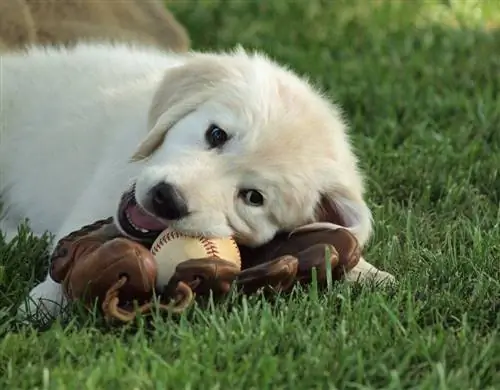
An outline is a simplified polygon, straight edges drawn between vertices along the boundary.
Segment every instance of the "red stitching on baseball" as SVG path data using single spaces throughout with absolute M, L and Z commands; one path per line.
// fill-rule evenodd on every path
M 170 240 L 184 237 L 180 233 L 173 231 L 169 231 L 162 236 L 155 244 L 151 249 L 152 254 L 154 255 L 160 250 L 161 246 L 166 244 Z M 208 256 L 220 257 L 217 245 L 210 240 L 204 237 L 198 237 L 206 252 Z M 241 258 L 238 246 L 234 239 L 230 238 L 228 239 L 230 240 L 238 255 L 238 261 L 241 262 Z
M 167 242 L 168 241 L 174 239 L 182 237 L 180 236 L 182 235 L 177 232 L 171 232 L 169 231 L 162 236 L 151 249 L 151 251 L 153 255 L 157 253 L 161 247 L 161 246 L 166 244 Z
M 212 256 L 219 257 L 219 253 L 217 249 L 217 246 L 210 240 L 204 237 L 200 237 L 200 240 L 203 246 L 206 251 L 208 256 Z

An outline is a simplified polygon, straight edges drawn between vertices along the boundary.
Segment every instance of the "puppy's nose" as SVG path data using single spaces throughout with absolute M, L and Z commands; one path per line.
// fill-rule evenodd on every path
M 188 213 L 188 208 L 187 203 L 181 192 L 176 187 L 169 183 L 161 182 L 151 189 L 151 202 L 154 213 L 158 216 L 170 220 L 177 220 L 185 217 Z

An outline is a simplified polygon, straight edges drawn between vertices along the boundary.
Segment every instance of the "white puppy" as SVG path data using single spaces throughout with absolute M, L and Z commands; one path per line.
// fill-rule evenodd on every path
M 98 219 L 112 215 L 122 232 L 137 239 L 150 237 L 168 225 L 181 231 L 217 236 L 234 235 L 241 244 L 258 245 L 267 242 L 279 231 L 319 222 L 334 229 L 340 225 L 349 228 L 364 246 L 371 234 L 371 213 L 364 200 L 363 181 L 351 148 L 345 125 L 337 108 L 304 80 L 260 54 L 249 54 L 241 49 L 227 53 L 192 53 L 181 55 L 128 45 L 82 44 L 70 49 L 32 47 L 26 52 L 2 54 L 0 72 L 0 195 L 5 209 L 0 224 L 8 239 L 13 237 L 20 222 L 27 218 L 34 233 L 53 232 L 56 242 L 66 234 Z M 51 316 L 57 315 L 64 301 L 61 289 L 49 276 L 30 292 L 29 312 L 38 307 Z M 363 261 L 347 276 L 347 280 L 393 280 L 392 276 Z

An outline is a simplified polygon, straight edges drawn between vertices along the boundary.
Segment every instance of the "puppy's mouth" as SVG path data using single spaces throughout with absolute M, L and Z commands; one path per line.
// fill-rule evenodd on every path
M 167 225 L 147 212 L 144 208 L 137 203 L 135 192 L 135 185 L 129 190 L 122 195 L 118 208 L 117 221 L 124 233 L 139 240 L 146 240 L 155 239 L 167 226 Z

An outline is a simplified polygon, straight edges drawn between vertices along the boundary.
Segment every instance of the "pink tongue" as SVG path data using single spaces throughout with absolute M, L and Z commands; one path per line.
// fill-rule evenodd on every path
M 127 211 L 128 216 L 135 225 L 144 229 L 151 230 L 162 230 L 166 228 L 166 225 L 142 211 L 138 206 L 134 205 L 129 207 Z

